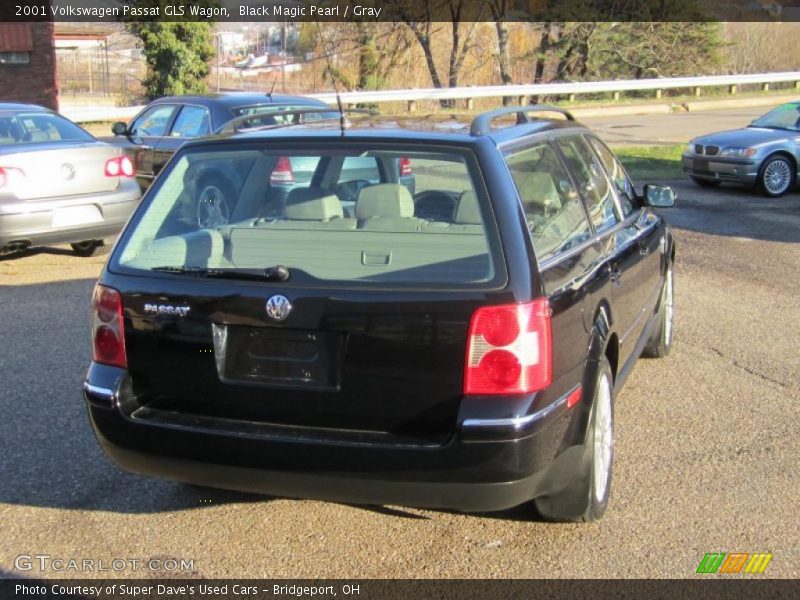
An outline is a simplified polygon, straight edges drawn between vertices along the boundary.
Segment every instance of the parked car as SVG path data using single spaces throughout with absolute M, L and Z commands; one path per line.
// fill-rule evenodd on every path
M 117 234 L 140 201 L 140 189 L 136 183 L 132 164 L 120 149 L 97 140 L 86 131 L 54 111 L 36 105 L 0 103 L 0 254 L 7 254 L 38 246 L 69 243 L 76 255 L 91 256 L 103 243 L 103 238 Z
M 113 124 L 112 131 L 115 137 L 108 140 L 123 147 L 133 162 L 141 187 L 146 189 L 176 150 L 188 140 L 216 133 L 236 117 L 274 112 L 295 108 L 330 108 L 327 104 L 310 98 L 295 96 L 238 92 L 227 92 L 193 95 L 164 97 L 151 102 L 128 124 L 120 122 Z M 331 108 L 331 115 L 337 114 Z
M 800 101 L 793 101 L 782 105 L 763 115 L 744 128 L 716 133 L 696 138 L 690 142 L 682 158 L 684 171 L 699 185 L 706 187 L 718 185 L 723 182 L 756 185 L 765 196 L 780 197 L 793 188 L 796 182 L 800 163 Z
M 125 149 L 134 165 L 140 185 L 146 189 L 178 148 L 188 140 L 221 132 L 234 133 L 241 129 L 263 126 L 288 125 L 301 120 L 308 122 L 338 118 L 340 113 L 323 102 L 306 97 L 235 92 L 199 95 L 164 97 L 152 102 L 128 124 L 120 122 L 113 125 L 112 130 L 116 137 L 110 140 Z M 316 167 L 314 157 L 291 157 L 279 162 L 270 176 L 270 182 L 284 199 L 294 187 L 307 185 Z M 352 211 L 358 190 L 369 183 L 377 181 L 377 175 L 369 164 L 353 156 L 345 164 L 347 177 L 343 178 L 339 192 L 346 210 Z M 195 182 L 199 192 L 227 204 L 227 196 L 237 185 L 239 175 L 234 172 L 223 173 L 218 169 L 212 171 L 204 180 Z M 402 171 L 401 182 L 414 194 L 414 179 L 407 162 L 399 165 Z M 291 116 L 279 114 L 292 109 L 302 111 Z M 302 115 L 304 109 L 317 111 Z M 237 127 L 231 123 L 236 120 L 240 121 Z M 214 178 L 214 185 L 209 184 L 210 178 Z M 330 109 L 327 113 L 318 109 Z
M 672 189 L 647 185 L 639 196 L 621 164 L 597 136 L 559 108 L 524 107 L 487 112 L 461 128 L 367 122 L 340 128 L 337 121 L 207 139 L 184 144 L 152 187 L 112 253 L 93 293 L 93 358 L 83 384 L 91 424 L 106 455 L 128 471 L 208 486 L 346 502 L 401 504 L 468 511 L 496 511 L 532 501 L 546 518 L 591 521 L 604 514 L 609 496 L 614 440 L 613 400 L 641 353 L 664 357 L 672 346 L 674 238 L 652 206 L 672 206 Z M 213 163 L 244 173 L 226 219 L 192 188 L 196 172 Z M 286 156 L 315 158 L 316 167 L 309 185 L 291 190 L 283 216 L 268 216 L 279 195 L 264 182 Z M 358 190 L 353 217 L 347 217 L 337 193 L 345 160 L 371 160 L 381 179 Z M 399 158 L 413 164 L 417 189 L 414 196 L 400 181 Z M 519 125 L 492 127 L 497 118 L 516 114 Z

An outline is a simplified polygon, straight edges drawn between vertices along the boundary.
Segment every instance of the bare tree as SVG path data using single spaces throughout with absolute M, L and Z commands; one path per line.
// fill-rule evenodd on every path
M 510 70 L 509 36 L 508 25 L 506 21 L 506 16 L 509 9 L 509 0 L 490 0 L 489 7 L 494 22 L 497 38 L 497 56 L 500 78 L 502 85 L 508 85 L 512 83 L 513 79 Z M 503 97 L 503 103 L 506 107 L 511 104 L 513 100 L 511 96 Z
M 470 3 L 466 0 L 445 0 L 439 3 L 427 2 L 423 3 L 422 14 L 424 20 L 415 20 L 420 14 L 418 5 L 409 10 L 409 6 L 401 0 L 396 6 L 398 13 L 422 49 L 433 87 L 443 88 L 443 80 L 437 68 L 433 50 L 434 36 L 442 30 L 431 18 L 433 14 L 441 14 L 443 10 L 449 17 L 450 38 L 447 77 L 447 87 L 457 87 L 459 76 L 468 53 L 477 46 L 474 42 L 478 19 L 469 22 L 465 21 L 465 12 Z M 452 108 L 455 104 L 455 100 L 441 100 L 440 105 L 444 108 Z

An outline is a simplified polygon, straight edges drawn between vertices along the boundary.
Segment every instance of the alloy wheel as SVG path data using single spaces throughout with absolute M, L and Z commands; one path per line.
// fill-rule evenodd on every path
M 779 195 L 785 192 L 791 184 L 792 175 L 791 166 L 785 159 L 777 158 L 769 162 L 764 169 L 763 178 L 763 184 L 765 188 L 770 194 Z
M 596 413 L 594 423 L 594 462 L 593 466 L 594 490 L 596 502 L 602 502 L 606 496 L 611 467 L 613 443 L 613 429 L 611 399 L 611 382 L 605 373 L 599 377 L 595 409 Z

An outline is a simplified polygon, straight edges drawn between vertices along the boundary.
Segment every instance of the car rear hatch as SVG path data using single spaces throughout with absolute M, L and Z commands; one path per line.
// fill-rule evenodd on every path
M 142 405 L 154 410 L 221 419 L 211 427 L 225 429 L 235 420 L 243 424 L 232 429 L 246 432 L 245 423 L 267 423 L 276 425 L 382 433 L 395 437 L 443 442 L 454 428 L 463 385 L 463 366 L 469 321 L 474 308 L 487 300 L 480 294 L 380 293 L 366 299 L 362 292 L 286 289 L 273 285 L 236 284 L 235 288 L 211 284 L 175 285 L 175 293 L 164 293 L 170 286 L 161 281 L 157 292 L 141 288 L 123 293 L 123 304 L 131 317 L 125 339 L 130 373 Z M 275 323 L 266 314 L 267 300 L 282 292 L 292 305 L 291 314 L 282 324 Z M 185 317 L 150 312 L 172 310 L 168 307 L 191 308 Z M 138 415 L 170 420 L 167 416 L 144 412 Z
M 410 193 L 400 182 L 384 182 L 359 192 L 358 221 L 344 217 L 333 192 L 307 187 L 296 205 L 289 205 L 285 219 L 258 218 L 259 206 L 271 203 L 263 184 L 287 149 L 222 151 L 209 144 L 213 151 L 181 151 L 121 238 L 109 266 L 109 285 L 120 290 L 125 313 L 125 345 L 135 402 L 126 406 L 133 419 L 247 435 L 276 429 L 286 435 L 380 439 L 387 443 L 445 443 L 455 429 L 464 383 L 464 364 L 471 316 L 478 307 L 508 300 L 506 270 L 497 230 L 474 156 L 465 151 L 438 156 L 440 151 L 354 149 L 355 156 L 376 155 L 381 161 L 409 155 L 431 175 L 421 184 L 443 187 L 442 202 L 452 202 L 454 193 L 464 205 L 464 219 L 430 224 L 414 217 Z M 229 159 L 227 172 L 242 174 L 229 224 L 198 229 L 180 182 L 194 180 L 206 166 L 218 169 Z M 338 181 L 328 173 L 331 191 Z M 334 161 L 320 160 L 321 169 Z
M 52 143 L 27 145 L 24 150 L 0 156 L 0 166 L 21 175 L 15 179 L 14 196 L 21 200 L 44 200 L 56 197 L 66 197 L 115 191 L 119 184 L 119 176 L 106 176 L 106 163 L 120 154 L 119 150 L 109 145 L 94 142 L 90 143 L 66 143 Z

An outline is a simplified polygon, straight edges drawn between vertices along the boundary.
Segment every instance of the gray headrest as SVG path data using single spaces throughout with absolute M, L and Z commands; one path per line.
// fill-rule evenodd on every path
M 369 186 L 361 189 L 358 196 L 354 215 L 358 219 L 365 219 L 375 217 L 396 217 L 409 218 L 414 216 L 414 202 L 409 190 L 401 184 L 386 183 Z
M 337 196 L 326 194 L 323 190 L 312 188 L 295 188 L 289 193 L 285 210 L 285 217 L 290 220 L 326 221 L 336 218 L 343 218 L 343 208 Z
M 462 193 L 459 202 L 455 217 L 454 222 L 458 224 L 474 224 L 478 225 L 482 224 L 482 219 L 475 191 L 469 190 Z

